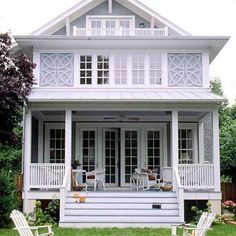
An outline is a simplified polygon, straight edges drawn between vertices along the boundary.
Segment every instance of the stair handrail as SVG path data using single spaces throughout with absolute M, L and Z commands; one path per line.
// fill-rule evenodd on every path
M 184 187 L 182 186 L 178 170 L 178 167 L 175 167 L 174 170 L 175 183 L 177 184 L 176 189 L 177 198 L 179 203 L 179 216 L 180 222 L 184 223 Z
M 63 183 L 61 187 L 60 188 L 60 221 L 63 221 L 63 219 L 65 215 L 65 209 L 66 195 L 68 188 L 69 190 L 70 176 L 70 169 L 71 168 L 67 167 L 66 166 L 65 173 L 63 180 Z

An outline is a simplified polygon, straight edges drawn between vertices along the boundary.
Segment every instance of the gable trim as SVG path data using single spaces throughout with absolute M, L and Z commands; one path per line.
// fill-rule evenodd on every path
M 49 34 L 49 35 L 54 33 L 65 26 L 68 26 L 68 18 L 70 23 L 71 22 L 75 19 L 92 9 L 104 2 L 106 0 L 81 0 L 78 4 L 61 14 L 41 27 L 30 34 L 31 35 L 45 35 Z M 142 3 L 136 0 L 116 0 L 118 3 L 127 8 L 131 10 L 129 7 L 130 4 L 150 15 L 149 21 L 154 23 L 155 19 L 161 22 L 182 36 L 188 36 L 192 35 L 182 29 L 156 12 L 151 9 Z M 78 11 L 79 11 L 81 10 L 80 14 L 78 16 Z

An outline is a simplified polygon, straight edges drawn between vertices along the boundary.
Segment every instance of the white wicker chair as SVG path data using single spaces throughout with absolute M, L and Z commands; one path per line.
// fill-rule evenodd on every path
M 86 192 L 87 190 L 88 185 L 93 185 L 94 187 L 94 191 L 96 191 L 98 183 L 101 183 L 104 190 L 106 191 L 105 182 L 105 170 L 94 170 L 90 172 L 86 172 Z
M 151 188 L 151 187 L 155 187 L 156 189 L 157 185 L 157 174 L 155 173 L 150 174 L 148 173 L 143 172 L 142 170 L 137 168 L 136 170 L 135 168 L 135 173 L 138 174 L 138 175 L 143 177 L 144 182 L 144 186 L 147 190 Z M 152 178 L 149 177 L 151 176 Z

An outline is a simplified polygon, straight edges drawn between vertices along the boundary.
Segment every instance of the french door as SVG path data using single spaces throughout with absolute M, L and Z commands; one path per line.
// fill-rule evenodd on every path
M 140 133 L 138 129 L 122 129 L 121 132 L 121 186 L 128 186 L 130 183 L 130 178 L 135 171 L 136 168 L 140 167 Z
M 80 150 L 80 154 L 79 159 L 82 165 L 83 170 L 87 170 L 85 171 L 88 172 L 96 169 L 97 161 L 97 130 L 95 129 L 81 129 L 80 134 L 80 146 L 79 144 Z M 85 176 L 83 176 L 83 182 L 85 182 Z
M 106 185 L 111 186 L 118 186 L 119 179 L 118 178 L 118 130 L 116 129 L 104 129 L 103 136 L 103 141 L 104 139 L 103 145 L 104 155 L 104 161 L 103 165 L 104 165 L 106 171 L 105 174 L 105 179 Z

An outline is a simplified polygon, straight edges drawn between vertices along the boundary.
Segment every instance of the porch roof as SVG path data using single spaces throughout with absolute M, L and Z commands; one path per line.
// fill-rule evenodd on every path
M 218 102 L 227 101 L 227 99 L 221 96 L 214 94 L 208 90 L 144 90 L 136 89 L 130 90 L 109 90 L 87 89 L 63 89 L 34 89 L 28 99 L 30 103 L 31 102 L 171 102 L 177 103 L 181 102 L 188 103 L 196 102 L 201 103 L 208 102 Z

